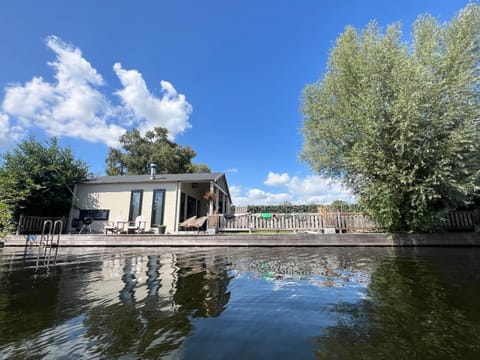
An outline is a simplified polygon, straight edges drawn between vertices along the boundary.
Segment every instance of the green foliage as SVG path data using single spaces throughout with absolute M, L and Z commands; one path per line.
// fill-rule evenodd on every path
M 167 130 L 163 128 L 158 127 L 153 130 L 146 132 L 145 136 L 141 136 L 140 132 L 136 129 L 126 133 L 119 138 L 124 151 L 110 147 L 108 157 L 106 160 L 108 175 L 136 175 L 147 174 L 149 170 L 149 164 L 155 163 L 157 167 L 157 173 L 186 173 L 211 172 L 206 164 L 194 164 L 190 161 L 197 155 L 189 146 L 181 146 L 169 140 Z
M 403 42 L 399 24 L 390 25 L 383 34 L 373 22 L 360 33 L 350 26 L 340 36 L 330 54 L 327 72 L 321 81 L 304 87 L 302 111 L 304 115 L 303 135 L 305 140 L 301 158 L 322 175 L 342 178 L 358 197 L 361 205 L 390 231 L 426 231 L 434 220 L 431 212 L 467 205 L 479 194 L 480 158 L 479 96 L 480 26 L 480 6 L 469 3 L 450 23 L 442 24 L 429 15 L 422 16 L 414 23 L 411 46 Z
M 68 214 L 72 200 L 72 190 L 75 183 L 86 180 L 88 175 L 88 167 L 81 160 L 76 160 L 70 148 L 61 148 L 58 144 L 57 139 L 53 138 L 45 143 L 38 142 L 32 137 L 17 146 L 13 151 L 3 154 L 3 161 L 0 167 L 0 201 L 10 207 L 16 219 L 22 213 L 26 215 L 49 216 L 63 216 Z
M 263 205 L 259 206 L 253 205 L 247 207 L 247 211 L 254 213 L 317 213 L 317 206 L 313 204 L 305 205 L 300 205 L 284 204 L 282 205 Z
M 253 213 L 316 213 L 320 211 L 331 212 L 341 211 L 344 212 L 360 212 L 364 210 L 357 204 L 351 204 L 344 201 L 338 200 L 334 200 L 331 204 L 327 205 L 309 204 L 302 204 L 294 205 L 287 201 L 280 205 L 250 205 L 247 207 L 247 211 Z
M 13 220 L 12 211 L 10 207 L 4 201 L 0 200 L 0 239 L 4 238 L 13 231 Z

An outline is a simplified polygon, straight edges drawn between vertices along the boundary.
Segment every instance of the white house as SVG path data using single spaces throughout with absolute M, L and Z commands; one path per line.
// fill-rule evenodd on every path
M 153 168 L 151 175 L 125 176 L 103 176 L 75 185 L 68 231 L 74 231 L 82 226 L 82 219 L 89 218 L 94 219 L 90 229 L 96 232 L 102 232 L 107 223 L 120 219 L 127 221 L 133 221 L 140 215 L 146 219 L 146 230 L 153 229 L 165 224 L 167 233 L 174 233 L 178 231 L 180 222 L 193 216 L 201 217 L 215 213 L 230 214 L 232 202 L 225 174 L 221 173 L 167 174 L 155 174 Z

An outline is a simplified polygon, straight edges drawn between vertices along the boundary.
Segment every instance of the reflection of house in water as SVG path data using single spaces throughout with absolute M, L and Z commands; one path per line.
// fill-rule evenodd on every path
M 193 258 L 176 253 L 163 253 L 152 255 L 141 255 L 115 254 L 103 261 L 101 273 L 102 281 L 98 279 L 90 279 L 87 284 L 86 292 L 91 294 L 104 304 L 118 302 L 119 298 L 123 302 L 141 302 L 150 296 L 157 296 L 161 298 L 170 300 L 171 304 L 166 308 L 160 310 L 174 310 L 180 307 L 184 310 L 194 311 L 196 316 L 218 316 L 228 302 L 229 296 L 227 289 L 230 278 L 227 276 L 224 265 L 215 263 L 215 257 Z
M 181 352 L 184 339 L 193 329 L 191 322 L 192 317 L 205 317 L 218 316 L 224 309 L 230 298 L 227 288 L 230 280 L 223 265 L 216 265 L 214 255 L 204 254 L 192 257 L 187 251 L 185 255 L 181 253 L 167 253 L 144 255 L 116 254 L 104 260 L 100 275 L 103 279 L 92 279 L 86 292 L 94 296 L 98 304 L 90 313 L 85 323 L 88 328 L 88 335 L 96 340 L 103 338 L 108 339 L 109 348 L 105 350 L 107 357 L 112 357 L 116 354 L 134 349 L 150 358 L 156 358 Z
M 112 254 L 111 257 L 103 261 L 101 273 L 102 281 L 98 281 L 98 279 L 92 279 L 88 283 L 88 287 L 87 292 L 93 294 L 97 299 L 103 303 L 115 303 L 119 300 L 140 302 L 146 299 L 147 296 L 155 295 L 167 299 L 171 298 L 175 292 L 176 274 L 177 269 L 174 265 L 174 255 L 170 253 L 155 255 L 144 255 Z

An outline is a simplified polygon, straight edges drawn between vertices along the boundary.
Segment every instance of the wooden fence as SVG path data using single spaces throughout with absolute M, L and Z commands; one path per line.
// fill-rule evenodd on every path
M 473 211 L 452 211 L 447 214 L 446 222 L 443 227 L 449 230 L 459 231 L 474 230 L 475 225 L 474 220 Z
M 208 226 L 217 228 L 220 231 L 230 232 L 241 231 L 306 231 L 329 232 L 362 232 L 379 230 L 378 224 L 366 214 L 354 212 L 336 212 L 332 213 L 322 213 L 268 214 L 253 214 L 249 213 L 237 214 L 229 218 L 222 215 L 212 215 L 209 219 Z M 444 221 L 440 226 L 440 230 L 455 231 L 473 231 L 475 227 L 473 211 L 451 211 L 447 215 Z
M 278 231 L 283 230 L 288 231 L 325 231 L 340 232 L 363 231 L 373 231 L 377 229 L 377 225 L 373 220 L 363 213 L 328 213 L 324 214 L 314 213 L 271 214 L 270 213 L 258 214 L 236 214 L 231 217 L 225 217 L 222 215 L 213 215 L 209 217 L 208 227 L 215 227 L 220 231 L 232 232 L 237 231 Z
M 56 220 L 62 220 L 63 226 L 62 232 L 65 232 L 67 227 L 67 217 L 48 217 L 32 216 L 28 216 L 20 215 L 16 233 L 17 235 L 26 234 L 41 234 L 43 227 L 45 221 L 51 220 L 53 224 Z

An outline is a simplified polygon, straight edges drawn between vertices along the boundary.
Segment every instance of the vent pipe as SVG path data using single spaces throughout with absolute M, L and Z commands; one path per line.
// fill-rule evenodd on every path
M 150 166 L 150 179 L 153 180 L 155 179 L 156 171 L 156 165 L 155 163 L 151 163 Z

